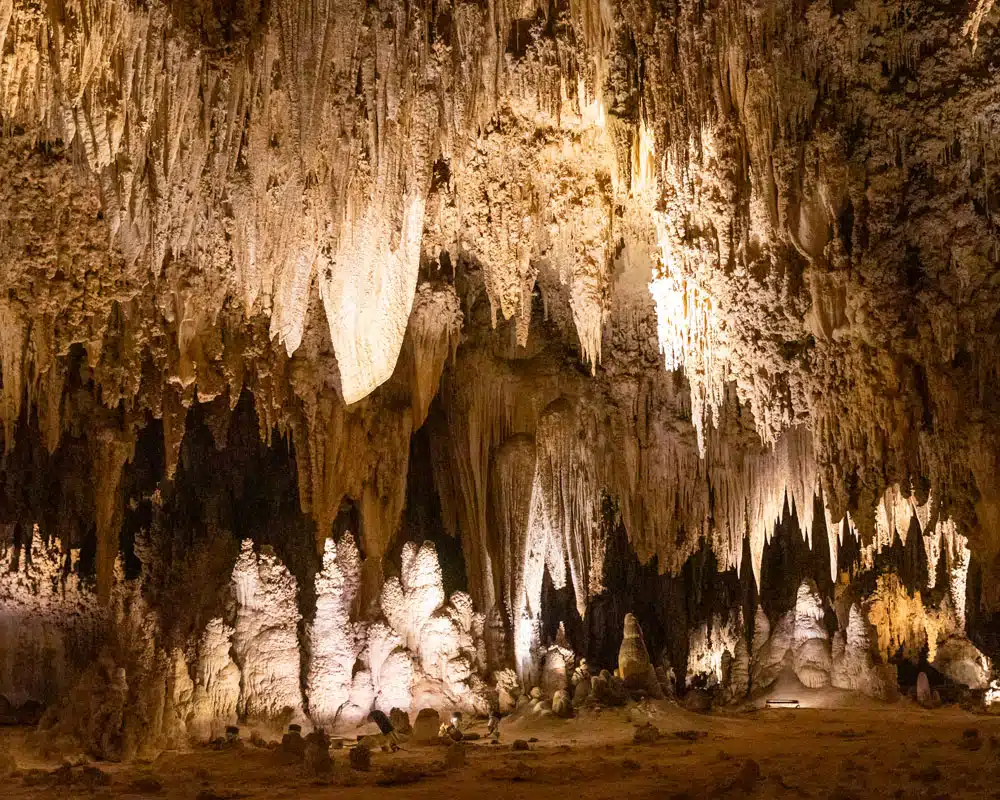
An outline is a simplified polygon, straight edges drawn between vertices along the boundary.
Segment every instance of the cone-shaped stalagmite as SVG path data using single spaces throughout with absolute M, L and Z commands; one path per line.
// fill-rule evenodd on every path
M 623 640 L 619 651 L 618 664 L 618 672 L 626 687 L 630 689 L 648 689 L 650 672 L 652 668 L 650 659 L 638 621 L 631 612 L 625 615 Z

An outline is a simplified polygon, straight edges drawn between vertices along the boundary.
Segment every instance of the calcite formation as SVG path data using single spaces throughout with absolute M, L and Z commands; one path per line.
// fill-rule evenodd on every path
M 803 684 L 891 696 L 891 660 L 936 664 L 955 680 L 985 688 L 999 639 L 987 628 L 1000 603 L 1000 424 L 993 390 L 1000 367 L 996 156 L 998 13 L 991 0 L 958 11 L 917 0 L 895 3 L 584 0 L 580 3 L 131 0 L 0 1 L 0 556 L 0 691 L 14 704 L 32 698 L 81 714 L 67 725 L 101 754 L 135 754 L 143 724 L 160 744 L 186 732 L 207 739 L 238 719 L 296 719 L 329 726 L 361 723 L 370 711 L 508 707 L 530 688 L 567 693 L 581 658 L 614 670 L 622 637 L 626 682 L 674 669 L 680 682 L 724 686 L 733 698 L 764 689 L 790 669 Z M 121 738 L 96 741 L 110 719 Z M 103 700 L 80 704 L 81 685 Z

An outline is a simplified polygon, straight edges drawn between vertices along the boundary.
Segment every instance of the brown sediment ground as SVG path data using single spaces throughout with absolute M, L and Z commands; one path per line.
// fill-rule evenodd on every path
M 421 798 L 563 798 L 569 800 L 608 798 L 692 798 L 753 796 L 764 798 L 1000 798 L 1000 719 L 951 707 L 928 711 L 902 700 L 894 705 L 869 704 L 837 709 L 760 710 L 695 715 L 667 703 L 642 704 L 624 709 L 588 710 L 567 721 L 551 717 L 505 719 L 501 745 L 480 740 L 469 744 L 465 766 L 447 769 L 445 747 L 408 745 L 399 753 L 374 752 L 370 772 L 358 772 L 349 766 L 347 750 L 334 750 L 334 768 L 328 777 L 317 777 L 300 764 L 284 763 L 280 752 L 245 744 L 216 751 L 208 747 L 165 753 L 150 763 L 98 764 L 66 768 L 31 755 L 27 730 L 6 729 L 0 739 L 18 760 L 19 772 L 0 782 L 0 796 L 7 798 L 146 797 L 216 800 L 228 798 L 362 798 L 376 795 Z M 661 736 L 649 744 L 633 744 L 635 728 L 648 722 L 657 727 Z M 532 740 L 528 752 L 512 750 L 514 739 Z

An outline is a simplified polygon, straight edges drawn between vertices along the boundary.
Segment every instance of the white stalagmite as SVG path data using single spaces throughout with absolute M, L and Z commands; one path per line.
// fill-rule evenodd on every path
M 300 616 L 297 603 L 297 588 L 295 580 L 269 547 L 264 547 L 259 556 L 255 553 L 252 540 L 244 540 L 241 552 L 233 571 L 232 582 L 236 605 L 236 616 L 232 650 L 234 659 L 242 674 L 239 708 L 241 715 L 253 719 L 274 719 L 290 711 L 296 717 L 302 717 L 302 695 L 300 685 L 300 655 L 297 632 Z
M 703 623 L 689 633 L 689 643 L 687 673 L 687 681 L 697 676 L 708 677 L 711 683 L 721 683 L 725 677 L 723 668 L 726 652 L 732 658 L 736 656 L 738 643 L 742 640 L 742 614 L 738 613 L 724 618 L 718 614 L 714 614 L 710 623 Z
M 798 591 L 794 613 L 794 637 L 792 649 L 792 666 L 797 676 L 802 683 L 811 688 L 819 688 L 829 685 L 832 671 L 831 648 L 829 637 L 824 625 L 824 613 L 823 604 L 815 584 L 811 579 L 801 584 Z
M 386 624 L 378 622 L 369 627 L 367 641 L 367 661 L 372 682 L 373 706 L 387 714 L 395 707 L 408 712 L 411 706 L 411 688 L 413 680 L 413 663 L 410 655 L 403 647 L 403 639 Z
M 329 537 L 325 543 L 322 570 L 315 576 L 316 612 L 314 620 L 307 628 L 309 647 L 309 663 L 306 687 L 310 716 L 317 724 L 331 726 L 336 720 L 338 713 L 350 697 L 355 664 L 362 648 L 363 629 L 351 621 L 351 611 L 360 584 L 361 560 L 352 534 L 345 534 L 339 544 Z
M 446 604 L 441 571 L 434 545 L 427 540 L 418 548 L 412 541 L 404 545 L 401 557 L 401 576 L 386 581 L 381 596 L 382 610 L 390 626 L 378 638 L 369 633 L 369 662 L 374 688 L 373 703 L 409 709 L 412 678 L 412 704 L 418 708 L 429 706 L 443 711 L 455 706 L 481 712 L 485 707 L 482 682 L 478 674 L 485 669 L 484 615 L 474 611 L 471 598 L 463 592 L 455 592 Z M 376 638 L 383 640 L 376 646 Z
M 859 605 L 855 603 L 850 607 L 848 624 L 845 631 L 838 631 L 833 643 L 831 684 L 837 688 L 859 691 L 872 697 L 888 700 L 895 689 L 895 667 L 875 663 L 869 622 Z
M 407 649 L 414 653 L 420 649 L 423 629 L 434 613 L 445 601 L 440 563 L 433 543 L 427 541 L 418 547 L 414 542 L 407 542 L 402 549 L 400 577 L 390 577 L 383 587 L 381 595 L 381 608 L 390 625 L 401 637 Z

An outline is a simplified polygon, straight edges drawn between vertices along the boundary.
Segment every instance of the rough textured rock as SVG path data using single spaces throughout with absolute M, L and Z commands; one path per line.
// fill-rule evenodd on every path
M 926 672 L 921 671 L 918 676 L 916 686 L 916 699 L 919 704 L 926 708 L 932 708 L 937 707 L 940 703 L 940 699 L 935 691 L 932 690 Z
M 418 713 L 415 721 L 413 725 L 412 737 L 412 741 L 417 744 L 427 744 L 436 743 L 438 738 L 441 722 L 440 715 L 436 709 L 428 708 L 422 708 Z
M 552 711 L 558 716 L 562 718 L 570 718 L 573 714 L 573 704 L 569 693 L 565 690 L 559 690 L 553 695 L 552 704 Z
M 799 589 L 794 612 L 794 631 L 792 649 L 792 666 L 796 675 L 805 686 L 812 688 L 821 688 L 830 684 L 832 666 L 830 640 L 823 623 L 824 615 L 822 603 L 815 585 L 811 583 L 802 583 Z
M 352 535 L 346 534 L 338 544 L 331 538 L 324 544 L 323 565 L 315 580 L 316 614 L 308 630 L 310 660 L 306 686 L 309 699 L 310 717 L 319 724 L 334 725 L 339 711 L 349 700 L 354 667 L 361 650 L 363 641 L 362 633 L 351 619 L 351 609 L 360 586 L 361 560 Z
M 976 689 L 988 689 L 992 668 L 990 662 L 967 638 L 952 635 L 938 644 L 935 658 L 932 663 L 934 667 L 957 683 Z
M 831 682 L 833 687 L 859 691 L 869 696 L 887 700 L 894 696 L 896 681 L 895 667 L 875 662 L 873 655 L 874 648 L 869 631 L 870 625 L 858 605 L 853 604 L 849 613 L 849 621 L 846 631 L 836 633 L 833 645 Z
M 241 673 L 238 713 L 249 718 L 274 719 L 302 716 L 302 696 L 299 681 L 299 657 L 297 628 L 300 618 L 296 597 L 297 589 L 295 580 L 270 548 L 259 554 L 255 553 L 252 540 L 245 540 L 232 577 L 237 610 L 232 646 L 235 662 Z
M 393 708 L 390 712 L 389 717 L 394 730 L 402 736 L 409 736 L 413 731 L 408 713 L 398 708 Z

